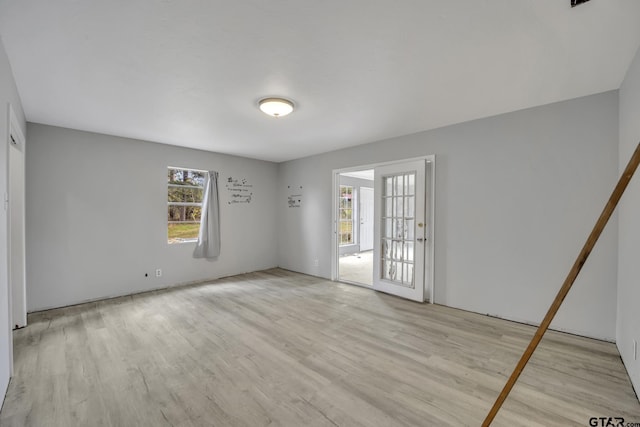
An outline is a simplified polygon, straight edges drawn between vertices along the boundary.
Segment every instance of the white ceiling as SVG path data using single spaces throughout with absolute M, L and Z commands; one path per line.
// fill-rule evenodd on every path
M 618 88 L 640 42 L 640 0 L 593 0 L 572 10 L 569 0 L 268 0 L 221 1 L 217 0 L 0 0 L 0 32 L 11 63 L 27 117 L 30 121 L 276 161 L 280 161 Z M 289 117 L 274 119 L 259 112 L 256 101 L 271 94 L 292 98 L 298 107 Z

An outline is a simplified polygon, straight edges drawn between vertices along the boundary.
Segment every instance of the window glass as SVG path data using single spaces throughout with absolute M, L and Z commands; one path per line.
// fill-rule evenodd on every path
M 339 215 L 339 244 L 341 245 L 354 244 L 353 227 L 353 186 L 346 186 L 340 185 L 340 192 Z
M 192 242 L 197 240 L 199 230 L 202 207 L 202 202 L 205 178 L 205 172 L 179 168 L 168 168 L 168 182 L 167 186 L 168 202 L 167 221 L 168 219 L 168 243 L 175 243 Z

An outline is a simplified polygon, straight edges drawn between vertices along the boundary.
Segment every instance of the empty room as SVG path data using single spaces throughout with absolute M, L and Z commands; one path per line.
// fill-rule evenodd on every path
M 0 0 L 0 191 L 4 200 L 0 224 L 0 426 L 608 426 L 640 427 L 640 171 L 640 2 L 633 0 L 292 1 L 134 1 Z

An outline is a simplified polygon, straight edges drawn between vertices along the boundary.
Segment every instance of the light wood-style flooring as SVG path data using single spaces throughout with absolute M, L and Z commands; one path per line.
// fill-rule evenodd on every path
M 33 314 L 27 328 L 15 332 L 15 372 L 0 417 L 0 426 L 294 426 L 479 426 L 534 332 L 532 327 L 436 305 L 418 304 L 362 288 L 275 269 L 218 280 L 211 283 L 159 291 Z M 499 426 L 588 426 L 590 417 L 605 416 L 625 417 L 626 422 L 640 422 L 640 408 L 614 344 L 551 332 L 544 340 L 493 424 Z

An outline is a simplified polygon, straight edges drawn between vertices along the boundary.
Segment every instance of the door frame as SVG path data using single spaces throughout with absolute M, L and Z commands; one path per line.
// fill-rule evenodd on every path
M 359 165 L 332 170 L 332 212 L 331 281 L 338 281 L 339 252 L 338 241 L 338 222 L 337 213 L 339 201 L 339 187 L 340 183 L 339 176 L 342 173 L 373 169 L 377 167 L 420 160 L 430 164 L 430 168 L 426 169 L 426 190 L 429 192 L 427 200 L 429 211 L 429 233 L 425 236 L 430 245 L 429 255 L 425 261 L 429 269 L 429 273 L 425 277 L 428 281 L 428 285 L 429 303 L 433 304 L 435 301 L 435 200 L 436 158 L 436 154 L 395 160 L 369 164 Z M 374 190 L 374 198 L 377 197 Z M 356 282 L 351 284 L 359 285 Z

